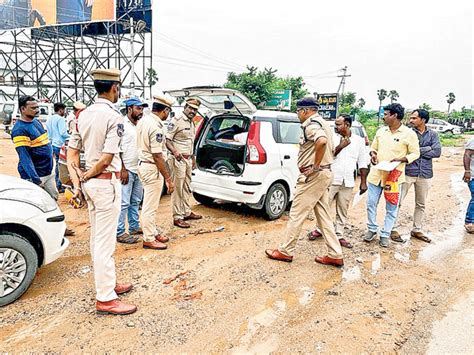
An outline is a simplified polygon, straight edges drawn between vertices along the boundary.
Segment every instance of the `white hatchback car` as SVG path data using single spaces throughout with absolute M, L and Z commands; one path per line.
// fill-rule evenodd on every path
M 29 287 L 39 267 L 50 263 L 59 258 L 69 245 L 68 239 L 64 237 L 66 226 L 64 221 L 65 217 L 54 200 L 42 189 L 33 183 L 14 177 L 0 174 L 0 306 L 4 306 L 18 299 Z
M 439 133 L 457 134 L 461 134 L 463 129 L 462 127 L 454 125 L 446 121 L 439 119 L 432 119 L 427 123 L 427 127 Z
M 296 114 L 288 112 L 257 110 L 247 97 L 234 90 L 215 87 L 195 87 L 165 92 L 176 98 L 198 97 L 205 108 L 200 108 L 200 115 L 205 118 L 197 124 L 195 148 L 197 167 L 192 174 L 191 189 L 196 200 L 204 204 L 210 204 L 216 199 L 245 204 L 255 209 L 260 209 L 268 220 L 277 219 L 282 215 L 293 197 L 299 172 L 297 166 L 298 145 L 301 131 L 300 124 Z

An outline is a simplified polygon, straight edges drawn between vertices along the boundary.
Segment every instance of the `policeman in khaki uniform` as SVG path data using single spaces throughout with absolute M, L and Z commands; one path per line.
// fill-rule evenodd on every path
M 168 127 L 167 140 L 167 146 L 172 154 L 169 159 L 169 164 L 172 174 L 176 190 L 172 196 L 173 214 L 173 221 L 174 225 L 182 228 L 188 228 L 191 226 L 185 220 L 194 220 L 201 219 L 202 216 L 195 214 L 191 211 L 190 202 L 191 191 L 190 187 L 192 170 L 195 168 L 195 157 L 193 154 L 194 149 L 195 127 L 193 119 L 195 117 L 201 103 L 197 98 L 188 98 L 182 114 L 174 118 L 170 123 Z
M 161 197 L 164 177 L 169 194 L 174 191 L 174 185 L 166 163 L 167 154 L 166 141 L 166 133 L 163 123 L 168 117 L 171 110 L 172 102 L 163 97 L 155 96 L 152 106 L 151 114 L 143 117 L 137 124 L 137 142 L 139 163 L 138 170 L 138 174 L 144 188 L 144 195 L 141 218 L 143 233 L 143 248 L 158 250 L 167 249 L 166 242 L 170 239 L 162 234 L 155 223 L 157 210 Z
M 95 69 L 91 73 L 98 96 L 94 104 L 83 111 L 70 139 L 67 154 L 68 168 L 74 188 L 74 198 L 84 196 L 88 205 L 91 231 L 90 240 L 90 247 L 93 264 L 96 293 L 96 310 L 103 313 L 116 314 L 130 314 L 138 310 L 136 306 L 124 303 L 118 299 L 117 295 L 128 292 L 133 288 L 132 284 L 117 284 L 113 255 L 116 243 L 116 231 L 120 212 L 121 196 L 120 171 L 121 169 L 120 146 L 124 128 L 122 115 L 118 112 L 114 106 L 120 95 L 120 69 Z M 80 168 L 80 149 L 83 149 L 86 163 L 84 172 Z
M 275 250 L 270 249 L 265 251 L 269 258 L 280 261 L 291 262 L 302 226 L 310 210 L 313 209 L 327 246 L 328 251 L 327 256 L 316 256 L 315 261 L 322 264 L 337 266 L 343 266 L 343 259 L 341 246 L 336 236 L 334 228 L 329 212 L 328 190 L 332 180 L 332 174 L 330 168 L 333 158 L 333 148 L 332 131 L 327 122 L 318 115 L 318 105 L 316 99 L 309 97 L 297 101 L 297 112 L 302 128 L 298 158 L 298 166 L 301 173 L 298 178 L 294 200 L 290 212 L 286 233 L 289 237 L 288 241 Z

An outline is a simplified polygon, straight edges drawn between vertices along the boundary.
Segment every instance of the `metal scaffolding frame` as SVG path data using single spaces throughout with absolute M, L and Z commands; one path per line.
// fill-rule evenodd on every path
M 40 99 L 46 99 L 52 102 L 60 102 L 71 103 L 79 99 L 87 104 L 95 98 L 95 92 L 90 71 L 95 68 L 105 68 L 110 67 L 119 68 L 122 72 L 122 95 L 134 85 L 135 95 L 143 97 L 151 96 L 151 89 L 147 84 L 147 79 L 146 75 L 148 68 L 152 68 L 152 33 L 136 31 L 133 36 L 120 29 L 126 27 L 131 22 L 128 13 L 114 22 L 105 22 L 93 24 L 101 26 L 100 31 L 106 35 L 86 35 L 89 23 L 80 25 L 80 35 L 71 35 L 71 26 L 55 26 L 36 29 L 17 29 L 0 33 L 0 68 L 3 72 L 0 84 L 0 92 L 12 101 L 22 95 L 31 95 Z M 133 57 L 135 70 L 134 83 L 130 83 L 132 63 L 131 46 L 134 51 Z M 130 45 L 133 37 L 133 46 Z

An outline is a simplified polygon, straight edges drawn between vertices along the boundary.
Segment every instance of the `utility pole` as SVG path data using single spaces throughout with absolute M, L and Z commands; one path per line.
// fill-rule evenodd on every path
M 135 96 L 135 66 L 134 45 L 134 21 L 133 17 L 130 17 L 130 32 L 131 44 L 130 42 L 131 50 L 131 80 L 130 84 L 131 90 L 131 97 Z
M 346 66 L 340 70 L 344 73 L 341 75 L 336 76 L 341 78 L 341 80 L 337 93 L 341 95 L 345 94 L 344 93 L 345 85 L 346 81 L 345 78 L 347 77 L 351 77 L 351 75 L 349 74 L 347 74 L 347 66 Z

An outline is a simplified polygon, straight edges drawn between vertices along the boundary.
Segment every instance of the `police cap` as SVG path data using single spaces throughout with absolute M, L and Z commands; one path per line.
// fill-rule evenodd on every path
M 119 69 L 112 68 L 110 69 L 93 69 L 90 74 L 93 76 L 93 80 L 107 81 L 120 82 L 120 78 L 121 72 Z
M 297 108 L 319 108 L 319 105 L 317 101 L 318 100 L 313 97 L 305 97 L 297 101 Z
M 195 98 L 189 98 L 186 100 L 186 104 L 191 107 L 195 109 L 199 109 L 200 104 L 201 106 L 201 101 L 199 99 Z

